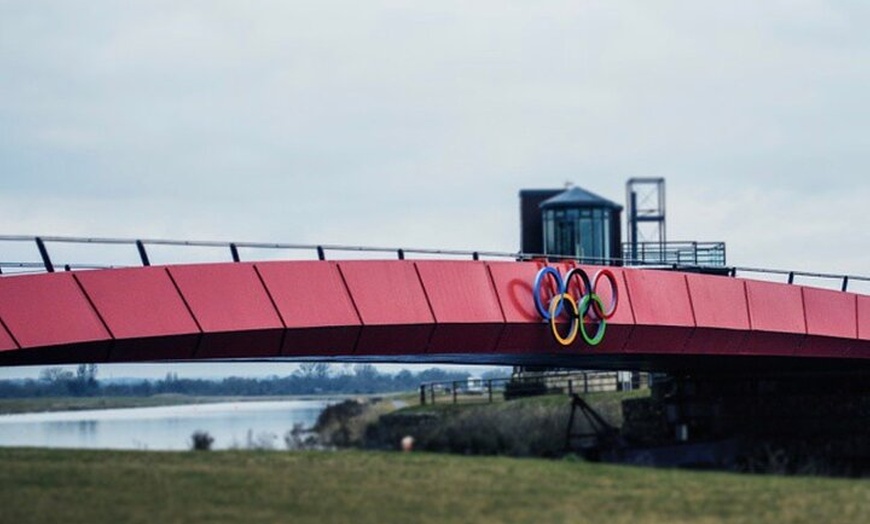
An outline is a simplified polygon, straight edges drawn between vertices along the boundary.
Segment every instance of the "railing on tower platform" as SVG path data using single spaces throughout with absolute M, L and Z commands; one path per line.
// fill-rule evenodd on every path
M 673 241 L 675 242 L 639 242 L 635 244 L 623 243 L 623 252 L 625 265 L 659 265 L 670 266 L 674 265 L 715 266 L 724 267 L 726 263 L 726 248 L 724 242 Z

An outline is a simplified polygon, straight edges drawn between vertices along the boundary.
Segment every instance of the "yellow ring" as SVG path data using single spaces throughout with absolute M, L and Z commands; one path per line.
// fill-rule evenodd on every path
M 575 300 L 569 293 L 563 293 L 559 295 L 555 295 L 551 301 L 549 310 L 550 314 L 549 322 L 554 336 L 561 345 L 567 346 L 573 343 L 577 336 L 579 329 L 579 311 Z M 556 312 L 562 300 L 569 302 L 571 308 L 567 310 L 574 313 L 570 318 L 570 328 L 567 337 L 562 337 L 557 328 L 556 323 Z

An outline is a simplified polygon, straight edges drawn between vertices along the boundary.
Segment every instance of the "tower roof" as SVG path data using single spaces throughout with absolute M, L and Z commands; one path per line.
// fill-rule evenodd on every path
M 540 209 L 573 208 L 605 208 L 622 210 L 622 206 L 579 187 L 575 186 L 562 192 L 555 196 L 546 200 L 540 204 Z

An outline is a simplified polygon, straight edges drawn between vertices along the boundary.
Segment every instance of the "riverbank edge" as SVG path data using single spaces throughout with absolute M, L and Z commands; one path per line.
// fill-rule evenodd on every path
M 268 396 L 194 396 L 178 394 L 162 394 L 145 397 L 110 397 L 106 396 L 86 397 L 48 397 L 26 398 L 8 398 L 0 399 L 0 416 L 15 414 L 56 412 L 63 411 L 81 411 L 156 407 L 184 405 L 214 404 L 236 402 L 301 401 L 334 401 L 339 402 L 350 399 L 402 398 L 409 395 L 408 393 L 389 393 L 385 394 L 327 394 Z

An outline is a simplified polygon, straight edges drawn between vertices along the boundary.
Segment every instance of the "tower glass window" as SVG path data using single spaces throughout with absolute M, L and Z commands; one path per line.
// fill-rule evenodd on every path
M 605 263 L 610 259 L 619 257 L 619 238 L 614 245 L 614 231 L 618 234 L 621 206 L 579 188 L 574 187 L 542 203 L 541 205 L 545 254 L 570 257 L 586 263 Z

